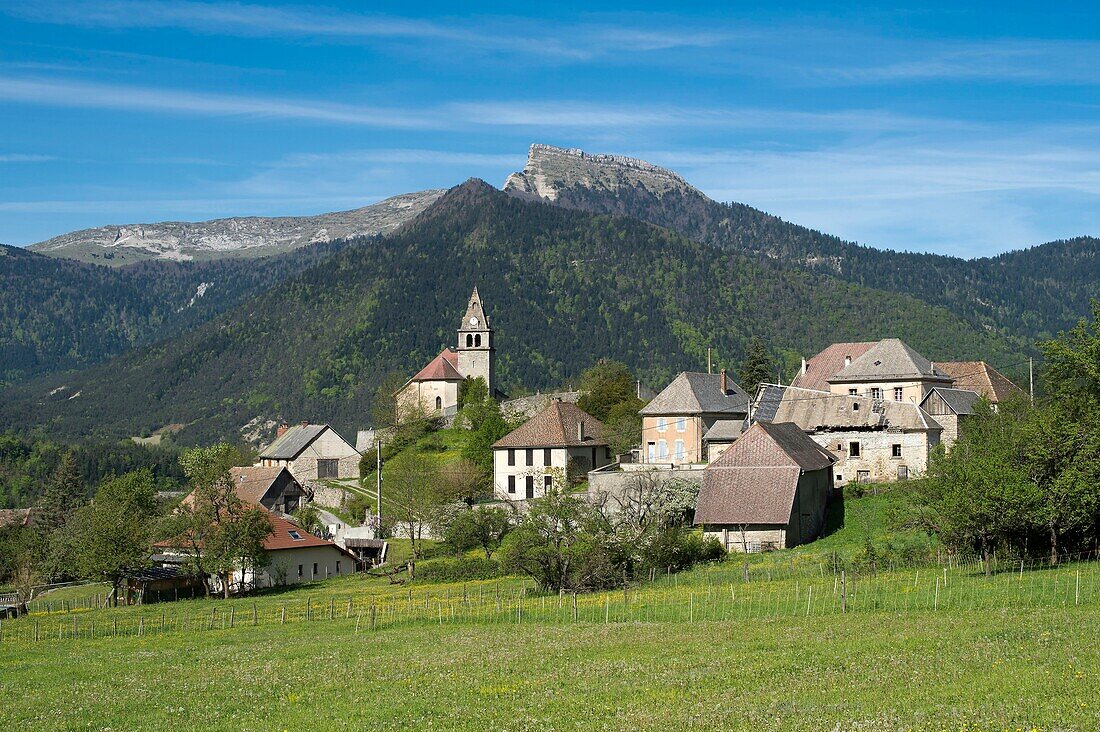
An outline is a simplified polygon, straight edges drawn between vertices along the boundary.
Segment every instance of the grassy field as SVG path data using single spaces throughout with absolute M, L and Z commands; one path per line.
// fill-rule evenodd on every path
M 619 590 L 577 596 L 541 595 L 522 578 L 464 583 L 395 585 L 383 578 L 358 575 L 231 600 L 194 600 L 141 607 L 38 612 L 0 626 L 0 726 L 51 729 L 170 729 L 202 725 L 215 729 L 495 729 L 968 730 L 1098 730 L 1100 722 L 1100 564 L 1085 561 L 1052 568 L 1001 562 L 991 577 L 971 562 L 833 572 L 824 557 L 859 551 L 868 540 L 906 544 L 914 537 L 892 533 L 885 520 L 898 496 L 878 495 L 848 501 L 844 524 L 808 547 L 752 559 L 748 567 L 736 559 Z

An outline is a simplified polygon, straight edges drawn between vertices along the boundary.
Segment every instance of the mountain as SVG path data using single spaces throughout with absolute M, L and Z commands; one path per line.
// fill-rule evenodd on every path
M 1012 341 L 1021 350 L 1031 349 L 1036 340 L 1051 338 L 1088 314 L 1090 299 L 1100 297 L 1100 240 L 1090 237 L 1059 241 L 987 258 L 972 259 L 874 249 L 789 223 L 746 205 L 715 202 L 674 173 L 640 160 L 532 144 L 525 169 L 507 177 L 504 190 L 518 197 L 543 200 L 559 206 L 597 213 L 628 216 L 671 229 L 692 239 L 739 252 L 761 255 L 853 283 L 919 298 L 928 304 L 944 306 L 973 325 Z
M 47 256 L 20 248 L 0 245 L 0 387 L 49 373 L 94 365 L 133 347 L 155 342 L 187 330 L 266 290 L 286 278 L 312 266 L 348 245 L 345 241 L 309 247 L 261 260 L 228 259 L 206 262 L 147 261 L 124 267 L 109 267 Z
M 168 424 L 184 425 L 176 439 L 188 443 L 236 435 L 246 423 L 278 418 L 329 422 L 346 434 L 369 423 L 373 395 L 389 374 L 409 375 L 451 343 L 471 287 L 477 285 L 496 330 L 499 380 L 504 391 L 545 389 L 567 384 L 600 356 L 625 361 L 646 383 L 663 384 L 680 370 L 704 368 L 707 348 L 714 347 L 719 364 L 735 366 L 756 334 L 789 360 L 835 341 L 899 337 L 933 359 L 985 359 L 999 365 L 1018 362 L 1022 357 L 997 336 L 976 328 L 947 310 L 910 298 L 692 240 L 671 231 L 628 218 L 593 214 L 508 195 L 474 179 L 447 192 L 421 215 L 369 247 L 352 245 L 196 328 L 77 373 L 55 375 L 12 387 L 0 395 L 0 425 L 39 426 L 55 435 L 113 438 L 149 433 Z
M 200 261 L 239 257 L 260 257 L 283 253 L 318 243 L 388 232 L 419 214 L 442 194 L 443 190 L 428 190 L 393 197 L 372 205 L 348 211 L 301 217 L 236 217 L 196 223 L 174 222 L 105 226 L 68 233 L 30 246 L 31 250 L 47 255 L 116 266 L 147 260 Z

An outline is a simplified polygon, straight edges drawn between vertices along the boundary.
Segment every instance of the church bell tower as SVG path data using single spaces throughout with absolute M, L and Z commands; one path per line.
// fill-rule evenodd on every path
M 458 358 L 458 370 L 464 377 L 483 378 L 487 385 L 490 398 L 494 395 L 495 381 L 493 334 L 476 286 L 470 297 L 467 308 L 459 327 L 457 348 Z

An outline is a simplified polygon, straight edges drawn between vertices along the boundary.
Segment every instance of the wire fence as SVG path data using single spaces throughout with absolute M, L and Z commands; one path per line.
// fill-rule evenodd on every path
M 906 570 L 779 576 L 759 572 L 748 574 L 727 562 L 680 576 L 670 573 L 651 582 L 598 593 L 539 593 L 531 582 L 513 579 L 368 593 L 358 592 L 287 598 L 272 596 L 221 601 L 201 600 L 95 611 L 72 604 L 61 612 L 35 612 L 15 620 L 0 621 L 0 646 L 105 638 L 195 634 L 271 625 L 339 624 L 356 633 L 423 624 L 511 624 L 744 622 L 776 618 L 819 617 L 874 613 L 955 613 L 1093 607 L 1100 604 L 1100 564 L 1083 561 L 1051 567 L 1024 562 L 1011 571 L 1006 567 L 987 576 L 981 562 Z

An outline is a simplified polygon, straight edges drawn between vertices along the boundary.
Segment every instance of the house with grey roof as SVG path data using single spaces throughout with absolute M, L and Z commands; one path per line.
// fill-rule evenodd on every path
M 293 427 L 282 426 L 278 429 L 276 440 L 260 452 L 257 467 L 286 467 L 299 482 L 333 479 L 357 478 L 360 453 L 327 424 L 313 424 L 303 422 Z
M 612 461 L 610 446 L 602 423 L 571 402 L 553 401 L 534 416 L 493 444 L 494 492 L 497 498 L 505 500 L 524 500 L 543 496 L 557 479 L 582 479 L 590 471 L 608 464 Z
M 834 481 L 838 487 L 850 482 L 882 482 L 903 479 L 926 471 L 931 452 L 941 441 L 943 426 L 914 402 L 886 400 L 858 394 L 842 394 L 777 385 L 764 385 L 759 394 L 754 419 L 761 422 L 793 423 L 837 458 L 834 470 Z
M 975 415 L 979 403 L 983 397 L 975 391 L 954 388 L 934 387 L 921 403 L 920 407 L 944 427 L 941 440 L 946 448 L 950 448 L 959 438 L 966 422 Z
M 724 369 L 717 374 L 690 372 L 682 372 L 638 413 L 643 417 L 642 462 L 653 464 L 705 463 L 708 458 L 704 437 L 720 422 L 729 422 L 723 428 L 723 433 L 743 426 L 749 410 L 750 396 L 728 377 Z
M 819 536 L 824 525 L 826 506 L 834 483 L 832 473 L 835 456 L 812 440 L 797 424 L 757 422 L 727 448 L 718 458 L 705 468 L 695 511 L 695 524 L 703 526 L 704 536 L 716 538 L 728 551 L 752 552 L 792 547 L 811 541 Z
M 845 358 L 844 365 L 835 373 L 826 379 L 830 391 L 835 394 L 868 396 L 873 399 L 919 404 L 930 389 L 936 386 L 952 387 L 954 379 L 898 338 L 883 339 L 855 358 Z

